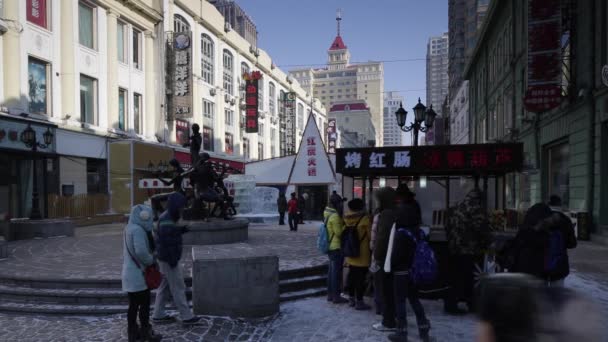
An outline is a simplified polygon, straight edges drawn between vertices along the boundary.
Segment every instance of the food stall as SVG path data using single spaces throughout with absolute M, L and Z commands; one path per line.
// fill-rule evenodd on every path
M 483 189 L 485 206 L 489 221 L 504 222 L 499 218 L 491 218 L 488 206 L 488 186 L 490 179 L 495 189 L 491 192 L 496 196 L 492 200 L 495 210 L 502 208 L 504 214 L 506 200 L 505 199 L 506 176 L 510 173 L 522 171 L 523 163 L 523 143 L 501 143 L 493 144 L 444 145 L 355 148 L 336 149 L 336 173 L 341 175 L 343 186 L 362 184 L 362 196 L 371 213 L 373 208 L 372 192 L 374 181 L 378 179 L 396 179 L 400 182 L 412 182 L 423 177 L 429 182 L 437 182 L 445 191 L 445 208 L 449 209 L 450 189 L 450 181 L 455 181 L 464 177 L 473 179 L 477 188 Z M 446 234 L 442 224 L 447 221 L 446 211 L 432 212 L 433 224 L 429 223 L 429 242 L 435 252 L 439 268 L 439 277 L 435 283 L 420 290 L 423 297 L 442 298 L 449 287 L 447 279 L 448 255 Z M 507 239 L 515 234 L 501 230 L 492 233 L 495 240 Z M 478 273 L 484 273 L 490 264 L 487 257 L 476 266 Z M 353 193 L 355 189 L 342 189 L 344 193 Z M 422 212 L 430 209 L 423 207 Z

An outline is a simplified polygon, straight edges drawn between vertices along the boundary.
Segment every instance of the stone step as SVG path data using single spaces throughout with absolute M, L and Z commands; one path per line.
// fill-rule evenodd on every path
M 324 287 L 309 288 L 304 290 L 285 293 L 280 295 L 280 302 L 286 302 L 298 300 L 306 298 L 314 297 L 323 296 L 327 294 L 327 289 L 324 285 Z
M 282 280 L 279 283 L 279 290 L 281 294 L 300 291 L 312 288 L 321 287 L 326 285 L 327 279 L 327 275 L 325 274 L 323 275 L 317 275 L 305 277 Z
M 0 312 L 8 313 L 27 314 L 39 314 L 62 315 L 76 315 L 83 316 L 100 315 L 123 314 L 127 312 L 128 306 L 126 305 L 73 305 L 51 304 L 19 303 L 21 302 L 10 302 L 0 301 Z
M 298 278 L 327 274 L 328 270 L 328 265 L 322 265 L 318 266 L 308 267 L 298 269 L 279 271 L 279 279 L 284 280 Z

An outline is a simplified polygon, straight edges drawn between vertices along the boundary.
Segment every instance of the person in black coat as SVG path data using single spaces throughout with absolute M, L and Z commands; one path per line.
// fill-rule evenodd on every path
M 285 214 L 287 210 L 287 200 L 284 192 L 281 192 L 277 200 L 277 206 L 279 214 L 279 225 L 285 225 L 284 218 L 285 220 Z

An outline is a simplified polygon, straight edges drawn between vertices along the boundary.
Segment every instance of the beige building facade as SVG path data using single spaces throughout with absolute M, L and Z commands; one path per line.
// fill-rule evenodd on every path
M 374 62 L 350 64 L 350 53 L 341 35 L 339 26 L 342 17 L 338 16 L 338 32 L 328 51 L 327 67 L 316 69 L 294 69 L 289 72 L 304 88 L 308 92 L 321 101 L 325 108 L 330 108 L 337 102 L 362 100 L 366 102 L 371 113 L 372 121 L 376 134 L 375 140 L 377 146 L 383 146 L 383 118 L 384 96 L 384 75 L 383 62 Z

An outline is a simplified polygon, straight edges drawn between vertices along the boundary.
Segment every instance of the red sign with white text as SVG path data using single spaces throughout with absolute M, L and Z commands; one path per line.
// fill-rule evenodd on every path
M 261 73 L 259 71 L 255 71 L 251 73 L 245 73 L 242 78 L 246 81 L 245 88 L 246 116 L 245 114 L 245 133 L 254 133 L 258 132 L 258 86 L 258 81 L 261 77 Z
M 44 28 L 47 28 L 47 13 L 46 6 L 47 0 L 27 0 L 27 4 L 26 8 L 27 12 L 27 21 L 37 25 Z

